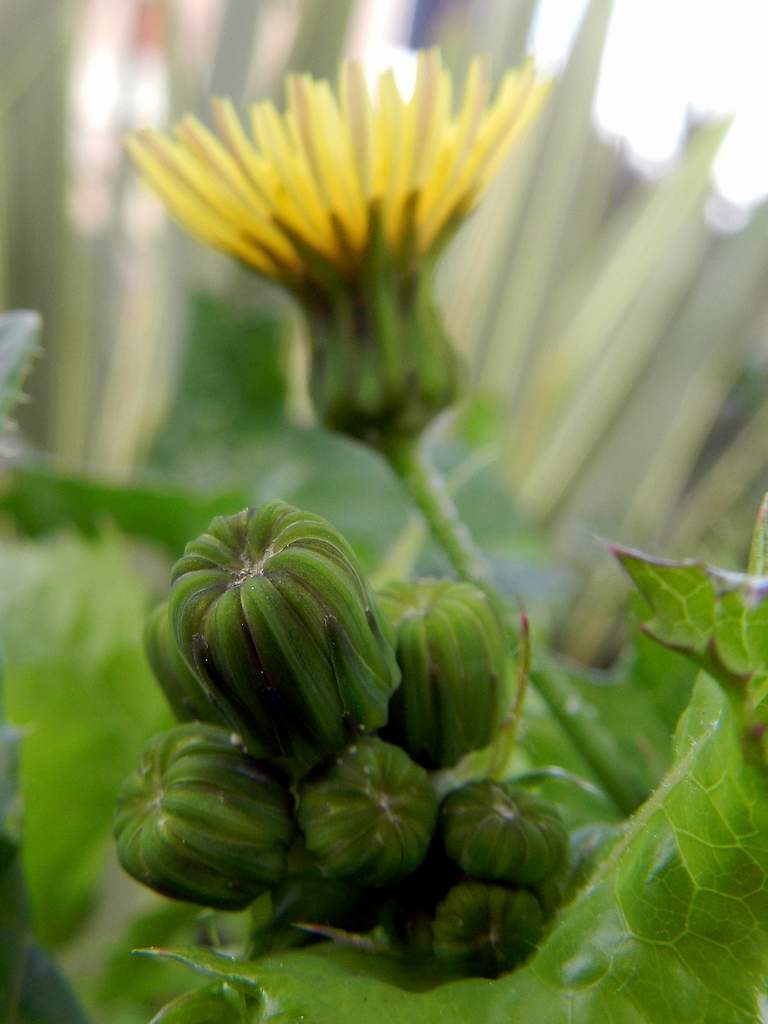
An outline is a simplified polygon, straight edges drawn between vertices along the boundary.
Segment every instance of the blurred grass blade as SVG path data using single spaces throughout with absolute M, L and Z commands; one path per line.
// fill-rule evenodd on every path
M 495 289 L 487 308 L 485 333 L 491 345 L 489 352 L 478 354 L 484 381 L 502 381 L 514 392 L 519 386 L 527 360 L 527 353 L 551 287 L 568 216 L 576 191 L 590 133 L 592 103 L 604 41 L 612 6 L 609 0 L 592 0 L 582 23 L 566 68 L 556 83 L 544 114 L 538 138 L 538 149 L 529 171 L 521 222 L 515 231 L 514 246 L 500 266 Z M 513 275 L 504 272 L 512 259 Z
M 724 135 L 725 125 L 701 130 L 679 168 L 631 210 L 631 222 L 605 250 L 594 278 L 567 319 L 567 327 L 542 352 L 512 425 L 513 433 L 526 436 L 511 455 L 513 477 L 522 482 L 519 495 L 523 506 L 544 518 L 554 510 L 573 483 L 600 434 L 609 427 L 628 390 L 656 344 L 666 321 L 660 307 L 667 298 L 669 312 L 693 273 L 705 240 L 701 209 L 709 189 L 709 167 Z M 650 283 L 657 310 L 641 310 L 637 302 Z M 636 316 L 644 311 L 648 326 L 645 330 L 625 321 L 629 312 Z
M 23 382 L 37 348 L 41 324 L 40 315 L 31 311 L 15 311 L 0 315 L 0 437 L 8 425 L 8 419 L 13 406 L 20 397 Z
M 258 33 L 265 11 L 265 5 L 247 0 L 226 0 L 220 17 L 219 34 L 212 66 L 208 92 L 212 97 L 222 96 L 229 97 L 240 108 L 247 99 L 247 89 Z

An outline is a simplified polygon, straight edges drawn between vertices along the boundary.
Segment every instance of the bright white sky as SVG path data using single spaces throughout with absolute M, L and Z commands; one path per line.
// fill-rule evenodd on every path
M 716 189 L 734 204 L 749 205 L 768 194 L 768 60 L 765 52 L 768 41 L 768 0 L 616 0 L 595 105 L 596 122 L 605 134 L 624 139 L 637 164 L 651 172 L 664 170 L 677 156 L 687 114 L 733 118 L 733 122 L 714 167 Z M 585 0 L 542 0 L 531 43 L 544 69 L 554 70 L 562 60 L 585 6 Z

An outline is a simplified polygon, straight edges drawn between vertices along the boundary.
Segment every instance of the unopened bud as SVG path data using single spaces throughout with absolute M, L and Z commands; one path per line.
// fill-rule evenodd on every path
M 483 591 L 469 583 L 426 579 L 421 581 L 389 584 L 379 595 L 381 609 L 394 631 L 397 658 L 402 672 L 402 683 L 391 701 L 386 737 L 404 747 L 417 762 L 429 768 L 452 767 L 464 754 L 489 744 L 499 725 L 503 712 L 505 661 L 505 643 L 501 626 Z
M 222 909 L 238 909 L 250 903 L 265 887 L 283 877 L 286 854 L 295 834 L 290 791 L 273 768 L 254 760 L 240 745 L 239 738 L 216 726 L 190 722 L 158 735 L 148 744 L 139 769 L 125 782 L 119 797 L 115 829 L 119 859 L 128 874 L 164 895 Z
M 344 752 L 328 769 L 305 782 L 300 793 L 297 815 L 309 851 L 317 858 L 320 868 L 327 877 L 346 879 L 365 885 L 380 886 L 392 884 L 412 873 L 424 859 L 433 833 L 437 811 L 436 799 L 426 773 L 399 748 L 375 738 L 360 741 Z
M 532 953 L 543 931 L 544 917 L 540 904 L 534 895 L 526 890 L 511 890 L 500 885 L 477 882 L 464 882 L 452 888 L 437 908 L 433 925 L 433 944 L 435 955 L 440 959 L 480 974 L 494 976 L 515 966 Z
M 503 881 L 523 886 L 535 885 L 556 871 L 563 861 L 567 846 L 567 837 L 562 820 L 555 806 L 543 799 L 511 784 L 484 781 L 470 783 L 449 794 L 441 807 L 441 825 L 446 852 L 472 878 Z
M 183 655 L 205 679 L 212 696 L 248 745 L 298 762 L 305 768 L 339 751 L 359 735 L 379 728 L 386 722 L 389 697 L 399 681 L 399 672 L 373 599 L 349 545 L 326 520 L 276 500 L 260 508 L 214 519 L 205 534 L 191 543 L 174 569 L 170 606 L 178 643 Z

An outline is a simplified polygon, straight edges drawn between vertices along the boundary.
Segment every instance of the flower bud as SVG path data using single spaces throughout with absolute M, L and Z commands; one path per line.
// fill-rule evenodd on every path
M 351 282 L 340 281 L 326 290 L 313 289 L 304 296 L 312 355 L 310 385 L 312 399 L 320 419 L 327 426 L 375 445 L 385 444 L 391 438 L 417 436 L 438 413 L 458 401 L 464 372 L 459 358 L 450 341 L 434 301 L 431 265 L 413 269 L 398 266 L 396 260 L 379 258 L 382 245 L 374 243 L 359 275 Z
M 249 746 L 291 759 L 306 768 L 341 749 L 359 734 L 377 729 L 386 722 L 388 701 L 400 675 L 371 594 L 350 548 L 341 535 L 324 519 L 276 500 L 260 508 L 214 519 L 205 534 L 188 545 L 184 555 L 174 568 L 170 607 L 178 644 L 183 655 L 204 678 L 214 700 Z
M 563 861 L 567 846 L 567 834 L 557 809 L 547 801 L 511 784 L 484 781 L 470 783 L 449 794 L 441 807 L 441 828 L 447 853 L 472 878 L 503 881 L 524 886 L 535 885 L 557 870 Z
M 295 835 L 290 792 L 275 770 L 251 758 L 228 730 L 212 725 L 191 722 L 156 736 L 146 748 L 140 768 L 122 786 L 114 825 L 119 858 L 127 873 L 164 895 L 222 909 L 240 909 L 252 901 L 266 886 L 282 878 L 287 851 Z
M 511 890 L 499 885 L 476 882 L 465 882 L 453 887 L 437 908 L 433 925 L 433 946 L 436 957 L 456 965 L 464 965 L 477 973 L 493 976 L 510 969 L 523 960 L 533 951 L 543 931 L 544 919 L 542 910 L 536 897 L 528 890 Z
M 386 737 L 404 747 L 417 762 L 431 769 L 453 766 L 464 754 L 489 744 L 503 715 L 505 660 L 505 643 L 502 628 L 483 591 L 470 583 L 424 579 L 413 583 L 391 583 L 379 595 L 381 610 L 395 632 L 397 658 L 402 674 L 402 683 L 392 699 Z
M 164 603 L 156 608 L 149 618 L 144 637 L 146 654 L 155 675 L 172 710 L 179 721 L 202 721 L 223 725 L 227 722 L 209 698 L 202 682 L 180 653 L 169 617 L 168 604 Z
M 297 815 L 309 851 L 314 854 L 324 875 L 329 878 L 348 879 L 359 884 L 381 886 L 392 884 L 410 874 L 425 858 L 436 821 L 437 803 L 426 772 L 411 761 L 402 750 L 376 738 L 367 738 L 350 747 L 328 769 L 305 781 L 300 793 Z

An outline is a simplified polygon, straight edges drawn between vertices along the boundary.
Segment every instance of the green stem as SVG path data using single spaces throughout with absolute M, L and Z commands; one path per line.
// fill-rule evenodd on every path
M 551 713 L 601 784 L 603 789 L 623 815 L 629 815 L 644 801 L 647 793 L 630 768 L 626 768 L 620 752 L 611 735 L 601 725 L 596 725 L 591 713 L 593 708 L 585 706 L 584 698 L 572 684 L 567 675 L 555 666 L 546 664 L 536 666 L 531 678 L 536 690 L 546 703 Z
M 482 588 L 501 615 L 503 621 L 511 631 L 511 611 L 506 601 L 492 584 L 487 564 L 465 525 L 461 520 L 441 477 L 427 462 L 417 442 L 409 439 L 400 439 L 381 448 L 391 467 L 422 514 L 436 542 L 441 546 L 459 577 Z M 588 716 L 578 713 L 578 708 L 583 702 L 581 695 L 565 674 L 547 666 L 533 674 L 534 685 L 567 736 L 600 781 L 605 791 L 623 814 L 630 814 L 643 800 L 645 795 L 630 772 L 623 768 L 621 755 L 611 736 Z
M 465 525 L 461 520 L 455 505 L 446 488 L 443 480 L 427 462 L 415 440 L 399 438 L 395 441 L 382 446 L 382 452 L 409 495 L 422 514 L 433 536 L 444 551 L 460 578 L 478 585 L 487 591 L 491 587 L 488 566 Z

